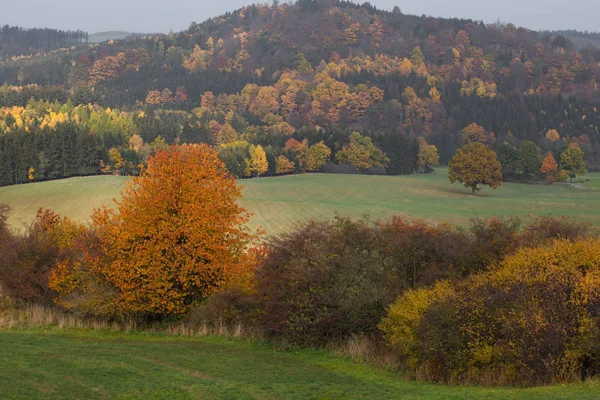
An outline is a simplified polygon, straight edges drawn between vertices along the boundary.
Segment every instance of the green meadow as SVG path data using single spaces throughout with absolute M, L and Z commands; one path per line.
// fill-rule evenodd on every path
M 66 398 L 105 399 L 369 399 L 579 399 L 597 399 L 600 388 L 597 381 L 575 385 L 542 387 L 529 389 L 444 386 L 406 380 L 396 373 L 354 363 L 324 350 L 281 350 L 264 343 L 212 337 L 187 338 L 148 333 L 121 333 L 86 330 L 47 328 L 27 328 L 0 330 L 0 384 L 2 399 L 62 399 Z
M 446 169 L 440 168 L 434 174 L 403 176 L 381 176 L 318 174 L 308 174 L 244 180 L 240 181 L 244 188 L 241 204 L 254 214 L 251 223 L 252 227 L 262 226 L 269 233 L 276 233 L 288 228 L 296 222 L 312 218 L 330 218 L 336 214 L 358 218 L 366 216 L 374 220 L 398 214 L 413 218 L 421 218 L 434 222 L 448 222 L 463 225 L 475 217 L 546 215 L 568 215 L 600 226 L 600 173 L 588 174 L 578 181 L 586 190 L 566 185 L 532 185 L 505 183 L 496 190 L 485 188 L 476 196 L 472 196 L 469 189 L 449 183 Z M 33 218 L 38 208 L 50 208 L 63 215 L 82 221 L 88 220 L 94 208 L 103 205 L 114 206 L 113 198 L 118 198 L 128 178 L 111 176 L 93 176 L 4 187 L 0 188 L 0 202 L 8 203 L 14 210 L 9 222 L 18 230 Z

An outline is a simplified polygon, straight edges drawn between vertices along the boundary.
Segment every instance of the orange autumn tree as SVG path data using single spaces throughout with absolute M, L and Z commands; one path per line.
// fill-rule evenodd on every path
M 244 227 L 250 215 L 236 203 L 241 196 L 241 189 L 220 160 L 216 152 L 206 145 L 170 146 L 158 151 L 148 161 L 148 166 L 141 176 L 131 179 L 115 212 L 106 208 L 95 211 L 93 219 L 103 255 L 90 269 L 116 288 L 118 293 L 115 303 L 121 312 L 151 315 L 175 315 L 187 313 L 190 307 L 247 272 L 249 266 L 246 250 L 256 235 Z M 64 276 L 55 276 L 56 281 L 65 280 Z
M 547 179 L 547 183 L 552 183 L 556 180 L 556 176 L 558 171 L 558 165 L 552 153 L 548 152 L 543 161 L 541 166 L 540 171 Z

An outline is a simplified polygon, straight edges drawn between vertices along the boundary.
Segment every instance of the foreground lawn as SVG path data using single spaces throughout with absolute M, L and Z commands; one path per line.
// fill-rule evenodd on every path
M 476 196 L 472 196 L 469 189 L 449 183 L 446 169 L 439 168 L 434 174 L 405 176 L 376 176 L 321 174 L 308 174 L 246 180 L 240 181 L 244 186 L 244 197 L 242 205 L 255 214 L 251 222 L 252 227 L 262 226 L 269 233 L 276 233 L 288 228 L 295 222 L 317 217 L 332 218 L 336 212 L 342 215 L 357 218 L 368 214 L 372 219 L 383 218 L 396 214 L 422 218 L 432 221 L 465 224 L 473 217 L 542 215 L 546 214 L 574 216 L 600 227 L 600 190 L 582 190 L 563 185 L 548 186 L 504 183 L 497 191 L 486 188 Z M 9 221 L 16 229 L 31 221 L 38 207 L 51 208 L 63 215 L 69 216 L 79 221 L 86 221 L 94 208 L 104 204 L 111 206 L 113 197 L 118 197 L 126 182 L 126 177 L 96 176 L 5 187 L 0 187 L 0 202 L 7 202 L 13 207 L 14 213 Z M 600 189 L 600 173 L 584 175 L 588 181 L 581 183 Z
M 0 386 L 2 399 L 114 398 L 143 399 L 379 399 L 597 399 L 600 388 L 598 383 L 528 389 L 508 389 L 452 387 L 403 380 L 396 374 L 379 370 L 334 357 L 329 352 L 313 350 L 293 351 L 278 351 L 265 344 L 215 338 L 183 338 L 154 334 L 132 334 L 76 330 L 29 328 L 0 331 Z

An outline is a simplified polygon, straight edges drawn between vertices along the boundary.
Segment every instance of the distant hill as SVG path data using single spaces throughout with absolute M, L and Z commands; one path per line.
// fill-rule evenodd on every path
M 88 43 L 92 44 L 96 44 L 111 40 L 121 40 L 127 38 L 135 34 L 131 32 L 121 31 L 107 31 L 105 32 L 99 32 L 90 34 L 88 39 Z
M 577 50 L 580 51 L 584 48 L 588 47 L 594 48 L 600 50 L 600 33 L 594 32 L 583 32 L 575 30 L 565 30 L 561 31 L 543 32 L 554 36 L 561 35 L 569 39 L 574 45 Z

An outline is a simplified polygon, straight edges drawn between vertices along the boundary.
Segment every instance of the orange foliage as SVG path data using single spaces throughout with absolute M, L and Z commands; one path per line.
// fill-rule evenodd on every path
M 132 179 L 125 190 L 117 212 L 104 208 L 97 210 L 92 217 L 99 239 L 103 260 L 95 259 L 89 268 L 117 289 L 116 306 L 124 312 L 166 315 L 186 313 L 192 305 L 251 271 L 253 263 L 247 259 L 246 248 L 255 237 L 245 226 L 250 215 L 236 203 L 242 192 L 232 176 L 227 173 L 217 154 L 206 145 L 183 145 L 160 150 L 148 161 L 148 168 L 138 177 Z M 69 271 L 61 271 L 63 276 L 56 276 L 56 282 L 68 280 Z M 69 294 L 67 289 L 61 295 Z
M 543 175 L 547 177 L 549 183 L 555 180 L 556 174 L 558 170 L 558 165 L 552 153 L 548 152 L 543 161 L 541 166 L 540 171 Z

